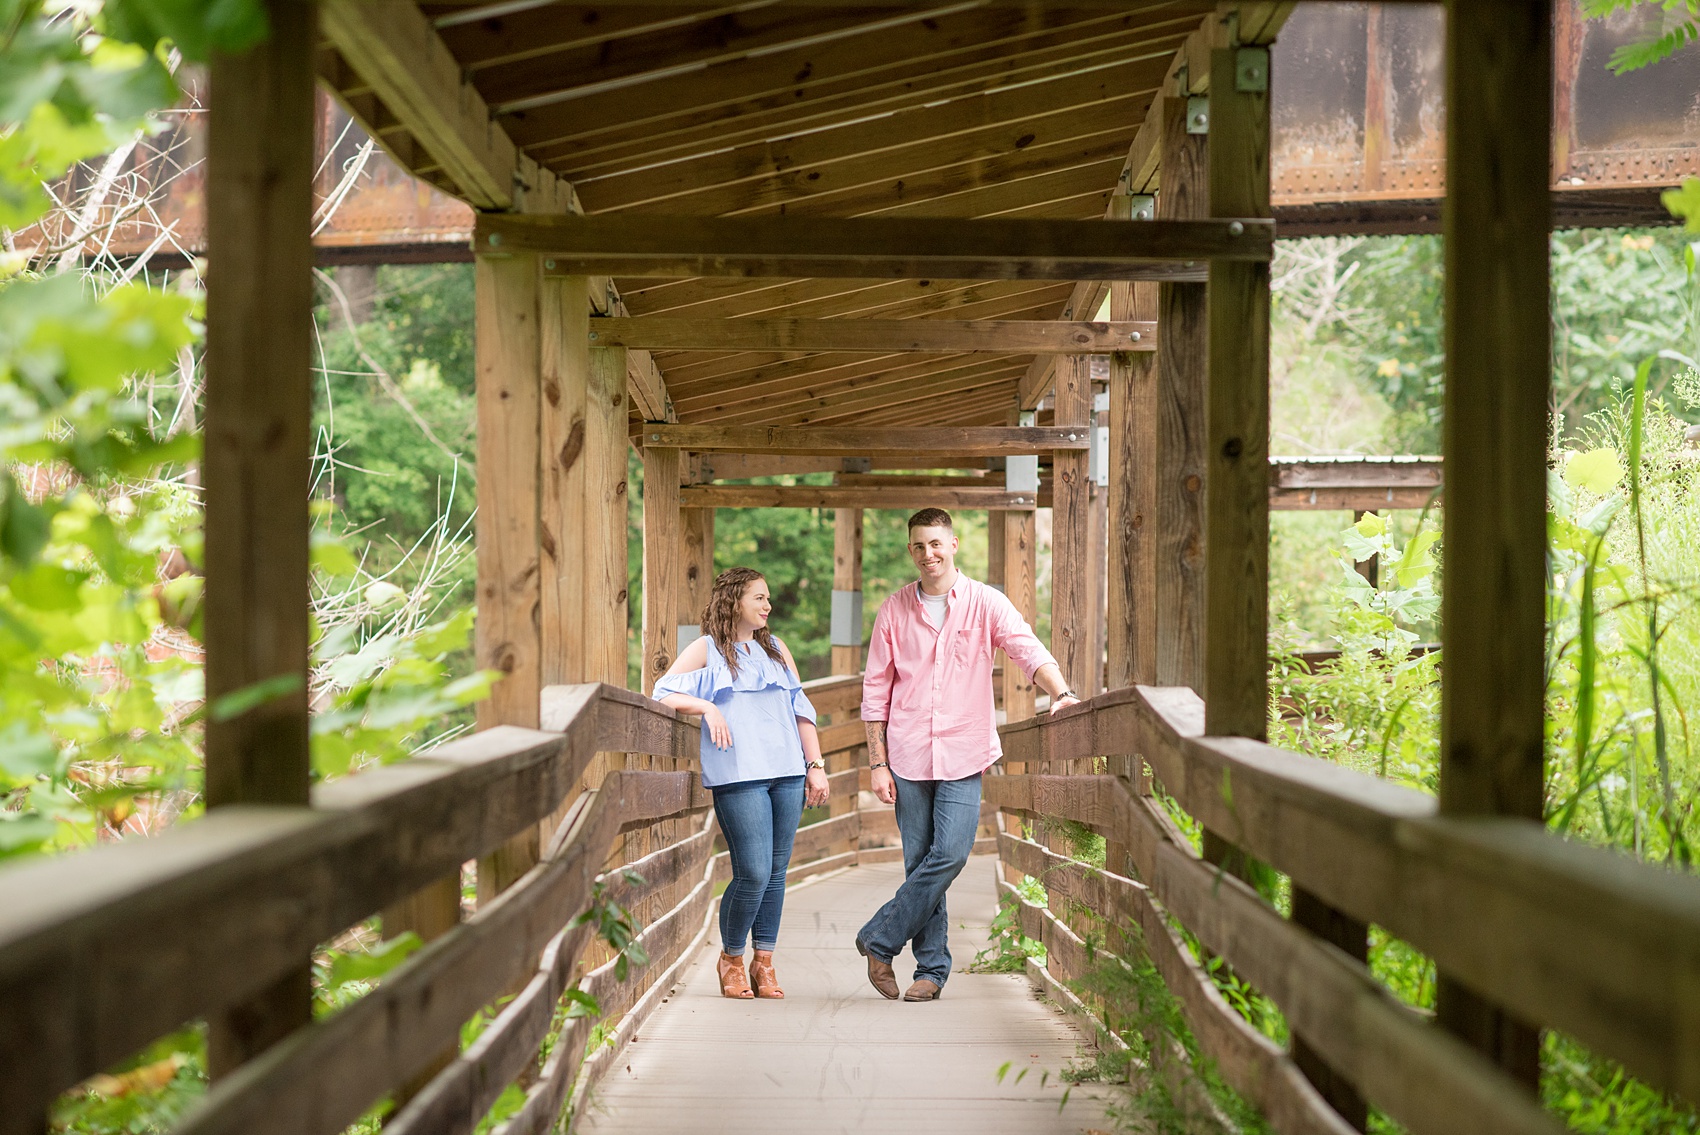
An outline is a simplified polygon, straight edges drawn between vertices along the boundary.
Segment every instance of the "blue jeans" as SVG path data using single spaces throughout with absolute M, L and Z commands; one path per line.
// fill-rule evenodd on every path
M 908 780 L 894 776 L 896 791 L 896 819 L 904 850 L 905 880 L 896 893 L 859 932 L 858 939 L 870 954 L 888 962 L 910 942 L 916 962 L 915 979 L 928 979 L 942 988 L 951 970 L 945 894 L 964 866 L 974 844 L 979 823 L 982 775 L 955 780 Z
M 782 912 L 788 865 L 803 806 L 806 779 L 801 775 L 733 783 L 711 789 L 715 811 L 730 854 L 733 876 L 722 898 L 719 916 L 723 952 L 740 957 L 753 930 L 755 950 L 768 951 L 775 949 Z

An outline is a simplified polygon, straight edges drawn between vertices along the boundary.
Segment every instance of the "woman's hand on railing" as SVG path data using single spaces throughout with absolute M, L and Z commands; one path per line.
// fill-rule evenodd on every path
M 732 736 L 729 726 L 721 712 L 710 703 L 704 710 L 702 716 L 708 728 L 711 742 L 717 748 L 728 751 L 732 745 Z
M 807 770 L 806 778 L 805 805 L 811 807 L 823 805 L 827 802 L 830 792 L 828 779 L 824 769 L 812 766 Z

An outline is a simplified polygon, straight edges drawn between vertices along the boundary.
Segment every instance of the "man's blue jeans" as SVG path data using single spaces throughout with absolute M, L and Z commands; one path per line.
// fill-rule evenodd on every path
M 775 949 L 785 894 L 787 870 L 803 806 L 806 785 L 803 775 L 733 783 L 711 789 L 715 811 L 730 854 L 733 876 L 722 898 L 719 915 L 723 953 L 741 957 L 753 931 L 754 947 L 762 952 Z
M 896 788 L 896 818 L 904 850 L 905 880 L 896 893 L 859 932 L 858 939 L 869 954 L 888 962 L 910 942 L 917 965 L 914 978 L 930 980 L 942 989 L 951 971 L 945 894 L 964 866 L 974 844 L 979 822 L 982 775 L 977 774 L 960 780 L 912 781 L 894 776 Z

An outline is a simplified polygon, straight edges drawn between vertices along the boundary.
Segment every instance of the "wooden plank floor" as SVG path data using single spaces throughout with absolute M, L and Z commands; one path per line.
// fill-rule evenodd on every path
M 661 1004 L 598 1087 L 577 1129 L 613 1135 L 678 1135 L 922 1131 L 937 1135 L 1071 1135 L 1106 1124 L 1090 1088 L 1074 1092 L 1063 1110 L 1057 1072 L 1078 1058 L 1083 1037 L 1059 1011 L 1038 998 L 1024 976 L 961 973 L 987 941 L 987 926 L 995 912 L 995 856 L 973 858 L 949 893 L 954 973 L 938 1003 L 886 1002 L 866 983 L 864 961 L 854 952 L 853 934 L 902 881 L 902 864 L 862 865 L 800 886 L 788 895 L 776 964 L 788 998 L 782 1001 L 734 1001 L 719 997 L 714 968 L 719 936 L 715 930 L 667 1003 Z M 906 953 L 896 964 L 900 987 L 910 982 L 914 964 Z M 995 1074 L 1005 1061 L 1014 1066 L 1001 1085 Z M 1031 1069 L 1020 1084 L 1013 1082 L 1020 1068 Z

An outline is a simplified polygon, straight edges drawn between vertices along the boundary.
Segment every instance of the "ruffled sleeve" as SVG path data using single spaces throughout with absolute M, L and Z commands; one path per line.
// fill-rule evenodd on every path
M 799 684 L 791 690 L 792 705 L 794 716 L 801 719 L 805 719 L 813 723 L 818 721 L 817 712 Z
M 667 674 L 657 680 L 653 689 L 652 698 L 659 701 L 669 695 L 678 694 L 712 701 L 714 690 L 709 666 L 695 670 Z

